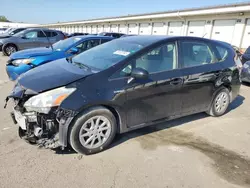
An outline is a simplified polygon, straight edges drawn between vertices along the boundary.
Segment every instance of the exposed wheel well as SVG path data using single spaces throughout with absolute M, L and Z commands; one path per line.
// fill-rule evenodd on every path
M 5 44 L 4 45 L 2 48 L 7 47 L 5 46 L 11 45 L 15 46 L 18 51 L 18 48 L 16 44 L 12 43 L 7 43 Z

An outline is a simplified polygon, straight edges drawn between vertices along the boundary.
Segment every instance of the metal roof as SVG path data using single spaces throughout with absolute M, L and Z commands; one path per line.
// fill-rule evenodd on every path
M 87 22 L 103 20 L 118 19 L 134 17 L 146 16 L 150 16 L 162 14 L 178 13 L 190 11 L 197 11 L 214 9 L 225 8 L 230 8 L 244 6 L 250 6 L 250 1 L 246 2 L 245 2 L 230 4 L 218 5 L 214 6 L 210 6 L 191 8 L 181 9 L 164 11 L 158 12 L 147 13 L 139 14 L 134 14 L 122 16 L 108 17 L 99 18 L 83 20 L 79 20 L 64 22 L 59 22 L 55 23 L 45 24 L 43 25 L 52 25 L 69 24 L 77 24 L 81 22 Z

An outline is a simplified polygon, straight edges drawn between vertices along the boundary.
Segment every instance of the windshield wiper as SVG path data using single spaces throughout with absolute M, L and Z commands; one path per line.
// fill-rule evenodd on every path
M 91 71 L 91 68 L 88 66 L 79 62 L 72 62 L 72 64 L 77 66 L 81 69 L 85 69 L 87 71 Z M 72 60 L 71 59 L 71 61 L 72 61 Z

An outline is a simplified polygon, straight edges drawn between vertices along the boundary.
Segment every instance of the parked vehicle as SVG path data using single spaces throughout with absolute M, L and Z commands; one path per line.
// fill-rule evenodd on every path
M 241 85 L 240 76 L 240 71 L 237 67 L 238 58 L 232 47 L 223 43 L 202 38 L 188 37 L 146 36 L 132 36 L 114 40 L 86 51 L 70 59 L 61 59 L 39 67 L 20 76 L 13 91 L 6 99 L 12 98 L 17 102 L 11 117 L 20 125 L 19 132 L 20 136 L 32 142 L 48 148 L 65 147 L 70 144 L 74 150 L 80 153 L 91 154 L 99 152 L 107 148 L 117 133 L 122 133 L 154 124 L 160 122 L 204 111 L 213 116 L 220 116 L 225 113 L 229 105 L 237 96 Z
M 250 61 L 248 61 L 244 63 L 241 75 L 242 79 L 243 82 L 247 82 L 250 83 Z
M 7 29 L 8 28 L 0 28 L 0 34 L 4 33 Z
M 16 34 L 22 31 L 28 29 L 26 28 L 11 28 L 9 29 L 5 32 L 0 35 L 0 39 L 3 38 L 8 38 L 8 37 Z
M 36 67 L 57 59 L 68 57 L 78 54 L 91 48 L 109 41 L 113 39 L 112 37 L 100 36 L 78 36 L 62 40 L 53 44 L 52 47 L 45 47 L 29 49 L 20 51 L 15 53 L 11 55 L 6 66 L 6 70 L 10 80 L 17 80 L 18 76 L 27 71 Z
M 108 32 L 101 32 L 103 33 L 99 33 L 98 35 L 105 36 L 110 36 L 115 38 L 119 38 L 125 34 L 121 33 L 109 32 Z
M 60 40 L 63 40 L 65 37 L 63 33 L 59 31 L 40 28 L 30 28 L 25 30 L 13 35 L 14 36 L 6 36 L 2 38 L 0 38 L 0 49 L 2 49 L 4 55 L 10 56 L 14 52 L 26 49 L 38 47 L 43 47 L 50 46 L 50 42 L 52 44 Z
M 121 36 L 121 38 L 124 37 L 132 36 L 136 36 L 138 35 L 129 34 L 125 34 Z
M 75 36 L 76 36 L 89 35 L 87 34 L 89 33 L 73 33 L 68 35 L 69 38 Z
M 246 50 L 244 54 L 242 55 L 241 59 L 243 64 L 248 61 L 250 61 L 250 45 Z
M 236 52 L 239 57 L 241 57 L 244 53 L 245 52 L 238 47 L 233 45 L 232 46 Z

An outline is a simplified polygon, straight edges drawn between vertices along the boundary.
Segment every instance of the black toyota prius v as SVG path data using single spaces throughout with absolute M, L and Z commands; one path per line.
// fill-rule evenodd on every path
M 15 105 L 11 114 L 14 122 L 19 125 L 19 133 L 20 137 L 31 143 L 48 148 L 65 147 L 69 145 L 77 152 L 87 154 L 94 154 L 107 148 L 117 134 L 126 132 L 183 116 L 204 112 L 212 116 L 220 116 L 225 113 L 229 105 L 238 94 L 241 85 L 239 59 L 231 46 L 224 43 L 203 38 L 187 37 L 147 36 L 132 36 L 114 40 L 93 48 L 69 59 L 61 59 L 34 69 L 20 76 L 12 92 L 5 100 L 11 99 Z

